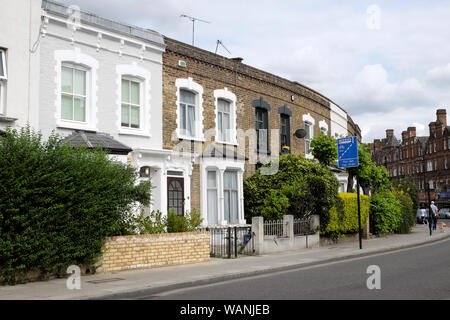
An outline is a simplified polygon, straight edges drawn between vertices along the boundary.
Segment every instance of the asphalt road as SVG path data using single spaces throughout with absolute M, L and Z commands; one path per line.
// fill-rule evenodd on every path
M 157 300 L 274 300 L 309 299 L 417 299 L 421 300 L 434 299 L 450 299 L 450 239 L 416 247 L 388 253 L 320 265 L 248 278 L 161 293 L 150 296 L 135 297 L 136 299 Z M 373 265 L 380 266 L 380 289 L 368 290 L 367 281 L 372 274 L 367 273 L 367 268 Z

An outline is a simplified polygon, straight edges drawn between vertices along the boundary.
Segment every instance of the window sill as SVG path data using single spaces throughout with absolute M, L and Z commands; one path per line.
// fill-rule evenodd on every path
M 0 122 L 4 122 L 11 123 L 16 121 L 17 120 L 19 119 L 17 118 L 8 117 L 1 115 L 0 116 Z
M 233 142 L 219 141 L 218 140 L 214 142 L 217 144 L 229 145 L 234 146 L 238 146 L 240 145 L 236 142 Z
M 255 153 L 258 154 L 271 155 L 271 151 L 265 150 L 255 150 Z
M 188 140 L 201 142 L 205 142 L 207 140 L 203 138 L 192 137 L 186 136 L 178 136 L 178 139 L 181 140 Z
M 135 129 L 137 130 L 127 129 L 122 128 L 120 129 L 119 130 L 119 135 L 128 135 L 139 136 L 144 137 L 151 138 L 151 134 L 142 130 Z
M 86 123 L 79 122 L 75 122 L 62 120 L 57 120 L 56 127 L 57 125 L 57 128 L 71 129 L 76 130 L 91 131 L 96 132 L 99 130 L 98 129 Z

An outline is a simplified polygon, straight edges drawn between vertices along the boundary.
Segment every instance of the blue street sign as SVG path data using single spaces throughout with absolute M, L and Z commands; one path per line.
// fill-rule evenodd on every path
M 338 164 L 339 168 L 359 167 L 358 154 L 358 146 L 357 137 L 348 137 L 346 138 L 342 138 L 337 140 L 338 152 Z

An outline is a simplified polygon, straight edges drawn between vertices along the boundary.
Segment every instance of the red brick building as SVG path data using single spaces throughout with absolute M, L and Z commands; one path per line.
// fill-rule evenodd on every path
M 449 147 L 450 139 L 450 128 L 447 124 L 445 108 L 436 110 L 436 121 L 429 123 L 429 135 L 420 137 L 416 136 L 416 127 L 410 127 L 405 131 L 402 132 L 402 139 L 399 141 L 394 135 L 394 130 L 390 129 L 386 130 L 386 137 L 382 140 L 376 139 L 370 144 L 370 148 L 373 160 L 379 165 L 384 165 L 389 172 L 389 176 L 391 180 L 396 180 L 401 178 L 410 177 L 414 179 L 416 185 L 419 189 L 419 195 L 420 201 L 424 206 L 427 202 L 427 183 L 429 187 L 431 200 L 436 200 L 441 207 L 449 205 L 446 193 L 450 187 L 450 151 Z

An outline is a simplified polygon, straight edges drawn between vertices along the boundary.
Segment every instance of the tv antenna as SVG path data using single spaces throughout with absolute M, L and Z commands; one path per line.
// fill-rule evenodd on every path
M 217 53 L 217 52 L 219 44 L 230 54 L 232 53 L 226 48 L 221 40 L 217 40 L 216 48 L 215 53 L 216 55 Z
M 194 47 L 194 37 L 195 25 L 195 21 L 198 21 L 206 23 L 210 23 L 211 22 L 200 19 L 196 18 L 183 14 L 179 16 L 182 17 L 184 17 L 190 19 L 192 22 L 192 44 Z

